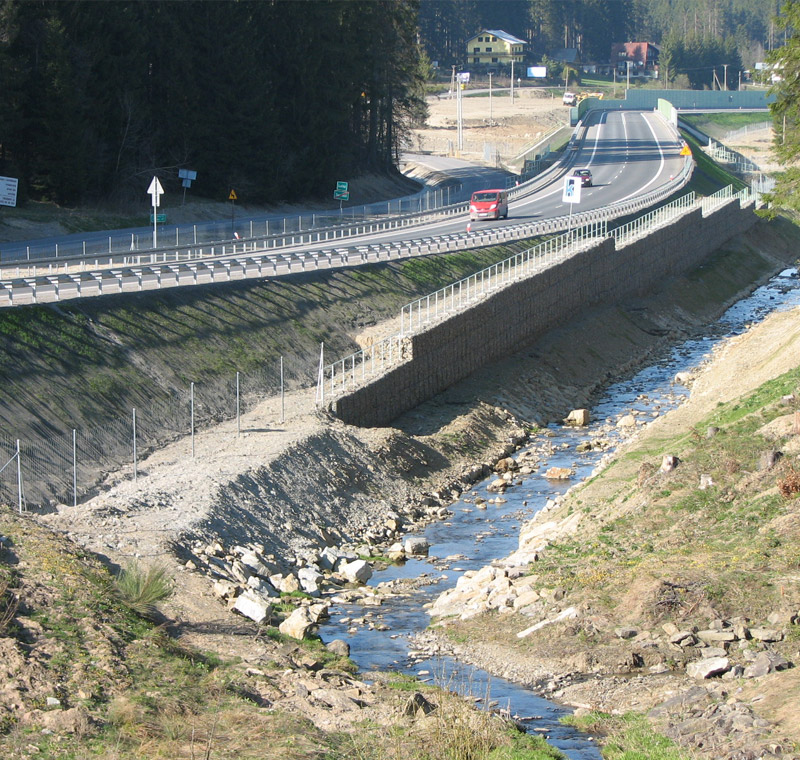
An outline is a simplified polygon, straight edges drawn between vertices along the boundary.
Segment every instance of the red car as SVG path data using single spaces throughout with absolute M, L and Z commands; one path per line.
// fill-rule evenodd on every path
M 581 178 L 581 187 L 592 186 L 592 175 L 590 169 L 576 169 L 572 176 Z

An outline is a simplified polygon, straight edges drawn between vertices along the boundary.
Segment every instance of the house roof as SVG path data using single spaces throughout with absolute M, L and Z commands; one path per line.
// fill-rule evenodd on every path
M 652 57 L 651 50 L 656 53 L 660 52 L 659 46 L 653 43 L 643 42 L 627 42 L 623 43 L 614 43 L 612 46 L 612 58 L 619 52 L 624 52 L 626 56 L 629 60 L 643 62 Z
M 511 44 L 526 44 L 526 42 L 502 30 L 484 29 L 469 39 L 473 39 L 476 36 L 484 34 L 489 34 L 505 41 Z

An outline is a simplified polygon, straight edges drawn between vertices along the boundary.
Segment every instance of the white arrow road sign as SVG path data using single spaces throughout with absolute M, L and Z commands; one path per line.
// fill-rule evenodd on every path
M 160 206 L 160 197 L 164 192 L 163 188 L 160 183 L 157 177 L 154 176 L 147 191 L 151 195 L 153 199 L 152 206 Z

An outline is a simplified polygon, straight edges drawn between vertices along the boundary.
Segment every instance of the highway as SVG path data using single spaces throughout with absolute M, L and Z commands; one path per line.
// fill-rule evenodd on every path
M 350 237 L 311 235 L 312 240 L 299 240 L 293 245 L 267 249 L 263 241 L 201 247 L 192 251 L 171 251 L 150 255 L 115 256 L 113 260 L 68 263 L 61 261 L 16 274 L 5 266 L 0 284 L 0 307 L 148 289 L 280 275 L 296 271 L 352 265 L 369 261 L 491 244 L 491 234 L 498 240 L 524 237 L 528 226 L 570 213 L 570 207 L 562 202 L 563 170 L 552 173 L 549 181 L 533 180 L 530 191 L 521 186 L 509 206 L 508 220 L 469 222 L 469 215 L 463 207 L 429 217 L 427 221 L 407 220 L 415 226 L 376 229 Z M 589 168 L 593 175 L 593 186 L 583 188 L 580 204 L 574 204 L 574 214 L 590 212 L 670 186 L 670 180 L 681 172 L 686 160 L 679 155 L 681 144 L 676 132 L 657 113 L 629 111 L 590 112 L 582 130 L 582 139 L 573 143 L 565 157 L 566 174 L 577 168 Z M 487 177 L 498 176 L 494 170 L 485 170 Z M 455 236 L 461 238 L 454 249 L 451 244 Z M 469 228 L 471 240 L 462 240 Z

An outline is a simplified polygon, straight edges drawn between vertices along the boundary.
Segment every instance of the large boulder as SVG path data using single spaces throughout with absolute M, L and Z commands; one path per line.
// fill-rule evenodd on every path
M 706 679 L 723 673 L 729 669 L 729 661 L 727 657 L 710 657 L 688 663 L 686 667 L 686 672 L 688 676 L 699 679 Z
M 372 577 L 372 568 L 366 561 L 359 559 L 341 565 L 339 570 L 346 579 L 351 582 L 365 583 Z
M 283 634 L 296 639 L 303 639 L 307 633 L 315 624 L 307 608 L 305 607 L 298 607 L 292 612 L 290 616 L 279 625 L 279 631 Z
M 772 652 L 763 651 L 758 653 L 752 663 L 745 668 L 743 675 L 746 678 L 755 678 L 760 677 L 772 672 L 788 668 L 790 664 L 786 659 L 776 653 Z
M 324 576 L 316 568 L 308 566 L 297 569 L 297 577 L 302 590 L 308 593 L 318 592 L 318 585 Z
M 566 424 L 583 427 L 589 424 L 590 420 L 590 412 L 586 409 L 577 409 L 571 411 L 565 420 Z
M 268 600 L 264 598 L 252 589 L 247 589 L 237 598 L 233 608 L 235 611 L 253 620 L 257 623 L 261 623 L 268 618 L 271 613 L 271 605 Z
M 428 556 L 430 545 L 426 538 L 419 536 L 410 536 L 405 539 L 404 548 L 407 555 L 422 556 Z

